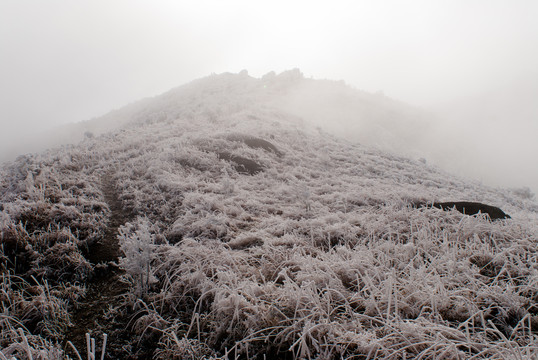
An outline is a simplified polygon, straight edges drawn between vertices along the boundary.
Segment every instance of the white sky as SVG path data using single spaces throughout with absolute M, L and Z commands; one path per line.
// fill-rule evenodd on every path
M 307 76 L 343 80 L 357 88 L 373 92 L 381 90 L 388 96 L 419 106 L 426 107 L 470 97 L 532 79 L 538 80 L 538 0 L 391 0 L 273 1 L 237 0 L 226 1 L 138 0 L 0 0 L 0 142 L 15 138 L 18 132 L 89 119 L 144 97 L 157 95 L 171 88 L 212 73 L 248 71 L 252 76 L 260 76 L 272 70 L 278 72 L 297 67 Z

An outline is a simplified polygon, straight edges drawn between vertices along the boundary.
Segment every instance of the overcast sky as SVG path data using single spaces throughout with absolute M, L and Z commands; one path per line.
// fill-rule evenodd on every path
M 452 102 L 538 79 L 538 0 L 496 0 L 288 1 L 273 1 L 90 0 L 0 0 L 0 108 L 1 142 L 16 138 L 17 132 L 92 118 L 140 98 L 157 95 L 171 88 L 211 73 L 247 71 L 257 77 L 273 70 L 277 72 L 298 67 L 306 76 L 343 80 L 357 88 L 373 92 L 381 90 L 388 96 L 426 108 Z

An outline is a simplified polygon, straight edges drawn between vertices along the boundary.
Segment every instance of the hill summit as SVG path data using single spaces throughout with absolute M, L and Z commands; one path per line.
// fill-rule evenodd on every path
M 59 358 L 85 348 L 85 331 L 98 342 L 94 352 L 106 352 L 108 358 L 207 359 L 474 358 L 514 358 L 537 352 L 538 296 L 536 285 L 537 206 L 528 193 L 491 188 L 447 174 L 418 161 L 371 146 L 386 141 L 398 148 L 385 134 L 393 125 L 405 128 L 406 121 L 422 121 L 417 110 L 382 96 L 364 93 L 337 82 L 306 79 L 297 69 L 256 79 L 245 73 L 212 75 L 110 113 L 81 125 L 87 136 L 81 143 L 21 157 L 3 167 L 0 174 L 2 283 L 1 300 L 6 315 L 0 324 L 2 353 L 7 357 L 35 354 L 34 358 Z M 334 122 L 340 117 L 354 129 L 363 126 L 370 142 L 356 143 L 328 133 L 319 121 Z M 463 213 L 446 204 L 464 202 L 498 208 L 511 215 L 495 221 L 484 212 Z M 354 110 L 353 116 L 337 112 L 338 107 Z M 99 340 L 107 333 L 106 348 Z M 410 141 L 403 131 L 399 141 Z

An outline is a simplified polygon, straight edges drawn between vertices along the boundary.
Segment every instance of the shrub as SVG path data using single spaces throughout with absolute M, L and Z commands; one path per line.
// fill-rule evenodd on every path
M 151 232 L 149 220 L 142 218 L 138 218 L 132 223 L 128 223 L 120 228 L 118 237 L 121 251 L 125 254 L 120 259 L 120 265 L 134 281 L 136 289 L 136 294 L 140 297 L 147 293 L 151 284 L 156 281 L 152 271 L 151 263 L 154 258 L 155 242 L 155 235 Z

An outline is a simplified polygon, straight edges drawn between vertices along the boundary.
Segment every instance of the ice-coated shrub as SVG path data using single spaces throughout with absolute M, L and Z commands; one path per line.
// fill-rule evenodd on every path
M 147 218 L 138 218 L 132 223 L 128 223 L 120 228 L 118 237 L 120 248 L 124 255 L 120 259 L 120 265 L 134 281 L 135 289 L 137 296 L 141 297 L 146 294 L 149 289 L 150 285 L 157 281 L 153 274 L 152 262 L 154 258 L 155 242 L 155 235 L 152 231 L 151 226 Z

